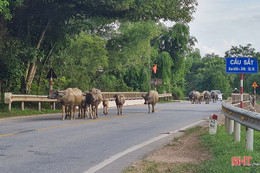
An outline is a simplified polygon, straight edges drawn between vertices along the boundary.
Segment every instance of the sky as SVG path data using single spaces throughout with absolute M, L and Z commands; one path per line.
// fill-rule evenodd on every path
M 194 16 L 193 22 L 189 23 L 191 36 L 195 36 L 198 41 L 195 47 L 200 49 L 200 52 L 202 57 L 206 54 L 214 53 L 223 57 L 226 51 L 231 49 L 231 46 L 238 46 L 240 45 L 245 46 L 249 43 L 253 44 L 251 47 L 256 49 L 256 52 L 260 52 L 260 0 L 198 0 L 199 5 L 197 6 L 197 10 Z

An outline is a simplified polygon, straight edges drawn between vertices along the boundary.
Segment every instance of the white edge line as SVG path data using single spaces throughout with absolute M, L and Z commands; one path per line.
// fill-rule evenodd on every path
M 145 146 L 161 139 L 170 135 L 171 134 L 177 133 L 180 130 L 178 129 L 176 130 L 172 130 L 174 131 L 169 132 L 169 134 L 164 134 L 151 139 L 145 142 L 134 146 L 122 152 L 116 154 L 107 159 L 106 159 L 102 162 L 89 169 L 83 172 L 86 173 L 94 173 L 99 170 L 123 156 L 129 153 L 141 148 Z M 199 121 L 181 128 L 179 129 L 185 130 L 192 127 L 205 121 L 206 120 L 201 120 Z

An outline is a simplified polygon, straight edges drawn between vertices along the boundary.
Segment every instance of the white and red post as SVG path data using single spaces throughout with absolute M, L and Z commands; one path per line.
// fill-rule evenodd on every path
M 241 105 L 240 106 L 242 110 L 243 108 L 243 73 L 241 73 L 241 89 L 240 87 L 241 93 Z
M 253 142 L 254 130 L 248 127 L 246 127 L 246 150 L 253 151 Z M 243 99 L 243 88 L 242 86 L 241 93 L 241 99 Z M 243 76 L 241 76 L 241 81 L 243 78 Z M 242 105 L 241 108 L 243 108 Z M 241 102 L 242 104 L 242 101 Z
M 240 142 L 240 138 L 241 134 L 240 136 L 241 128 L 241 124 L 236 121 L 234 123 L 234 141 L 239 142 Z M 240 89 L 241 98 L 240 103 L 240 108 L 243 109 L 243 73 L 241 73 Z
M 49 94 L 51 94 L 53 91 L 53 79 L 51 75 L 50 80 Z

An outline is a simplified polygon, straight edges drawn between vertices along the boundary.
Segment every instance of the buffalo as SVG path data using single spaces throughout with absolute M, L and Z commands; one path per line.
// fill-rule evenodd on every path
M 154 108 L 159 99 L 159 96 L 157 91 L 153 90 L 149 91 L 145 96 L 141 96 L 145 99 L 145 103 L 143 104 L 148 104 L 148 113 L 150 113 L 150 104 L 152 104 L 152 112 L 156 112 L 154 110 Z

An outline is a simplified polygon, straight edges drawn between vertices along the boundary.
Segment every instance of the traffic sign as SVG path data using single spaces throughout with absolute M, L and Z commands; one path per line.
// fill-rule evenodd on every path
M 154 78 L 156 79 L 151 79 L 150 84 L 153 85 L 162 85 L 162 79 L 160 78 Z
M 226 73 L 258 73 L 258 62 L 256 58 L 247 57 L 243 57 L 239 58 L 240 57 L 234 57 L 234 58 L 229 57 L 227 58 L 226 59 Z
M 56 74 L 55 74 L 53 69 L 51 67 L 50 70 L 47 75 L 46 78 L 57 78 Z
M 258 87 L 257 83 L 255 81 L 252 86 L 253 87 Z

